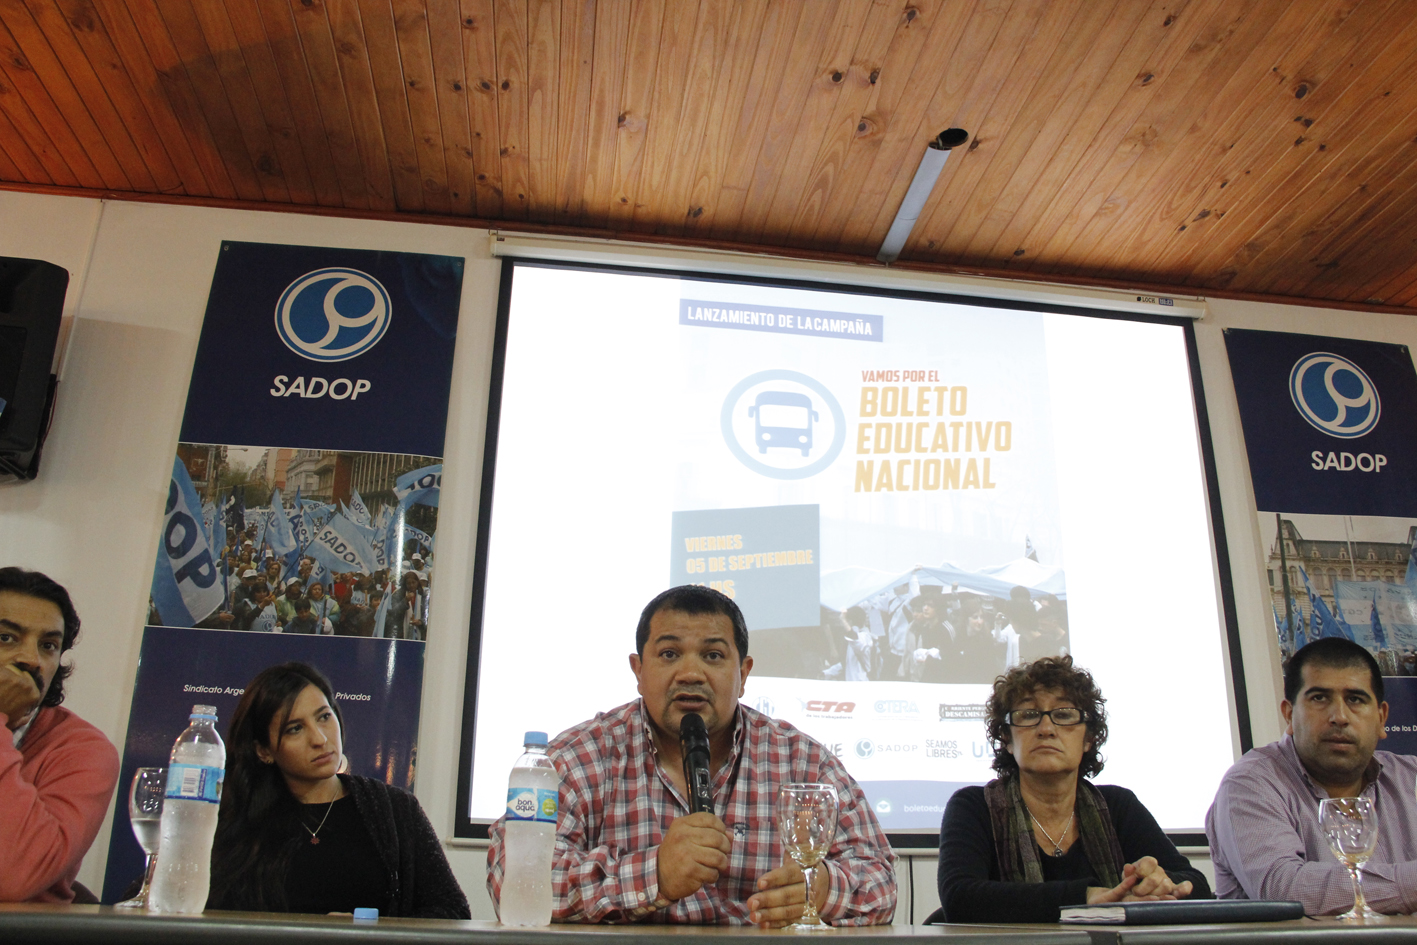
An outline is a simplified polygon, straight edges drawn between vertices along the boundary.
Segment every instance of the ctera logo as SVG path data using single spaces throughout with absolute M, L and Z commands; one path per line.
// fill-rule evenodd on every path
M 1346 358 L 1326 352 L 1315 352 L 1300 358 L 1292 368 L 1289 383 L 1290 396 L 1297 410 L 1309 424 L 1328 435 L 1340 438 L 1356 438 L 1370 432 L 1378 422 L 1381 410 L 1379 396 L 1370 378 L 1361 368 Z
M 291 283 L 281 295 L 275 311 L 276 329 L 283 343 L 294 353 L 310 360 L 325 362 L 345 361 L 365 353 L 382 339 L 391 322 L 391 305 L 385 288 L 370 275 L 354 269 L 333 267 L 307 273 Z

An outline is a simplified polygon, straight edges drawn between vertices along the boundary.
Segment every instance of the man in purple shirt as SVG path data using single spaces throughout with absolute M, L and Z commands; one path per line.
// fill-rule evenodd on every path
M 1327 797 L 1366 796 L 1373 800 L 1379 828 L 1377 848 L 1363 870 L 1363 890 L 1371 908 L 1384 913 L 1417 912 L 1417 803 L 1414 799 L 1417 758 L 1374 749 L 1385 734 L 1388 711 L 1380 669 L 1371 654 L 1358 644 L 1339 638 L 1322 638 L 1300 649 L 1286 664 L 1281 712 L 1288 726 L 1283 739 L 1249 752 L 1224 775 L 1206 822 L 1219 897 L 1301 901 L 1309 915 L 1340 913 L 1354 904 L 1349 873 L 1330 852 L 1318 822 L 1318 802 Z

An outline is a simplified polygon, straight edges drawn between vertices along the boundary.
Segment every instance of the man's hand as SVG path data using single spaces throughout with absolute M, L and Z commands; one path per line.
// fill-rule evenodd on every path
M 705 810 L 679 818 L 672 822 L 658 849 L 657 876 L 659 891 L 664 898 L 675 901 L 695 893 L 702 886 L 715 883 L 728 865 L 731 842 L 727 827 L 718 817 Z
M 42 697 L 42 692 L 34 677 L 25 669 L 13 663 L 9 663 L 0 668 L 0 711 L 6 715 L 8 720 L 7 727 L 13 731 L 26 721 L 29 714 L 39 703 Z
M 750 921 L 765 929 L 781 928 L 797 921 L 805 911 L 805 882 L 803 870 L 790 860 L 787 864 L 764 875 L 757 884 L 759 892 L 750 897 L 747 903 Z M 823 861 L 814 871 L 813 884 L 813 900 L 819 911 L 824 908 L 830 891 L 830 874 Z

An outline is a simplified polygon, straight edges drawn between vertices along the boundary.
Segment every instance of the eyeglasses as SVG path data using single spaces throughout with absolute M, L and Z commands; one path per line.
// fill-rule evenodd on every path
M 1005 721 L 1013 727 L 1035 727 L 1041 724 L 1042 719 L 1045 715 L 1057 726 L 1072 726 L 1082 723 L 1086 716 L 1083 710 L 1073 707 L 1060 707 L 1052 710 L 1022 709 L 1006 713 Z

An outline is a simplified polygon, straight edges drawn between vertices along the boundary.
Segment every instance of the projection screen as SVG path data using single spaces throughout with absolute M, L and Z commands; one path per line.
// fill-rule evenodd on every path
M 733 597 L 746 614 L 754 663 L 742 703 L 787 721 L 824 743 L 858 780 L 892 838 L 934 834 L 951 792 L 992 778 L 982 711 L 993 677 L 1021 660 L 1065 652 L 1093 673 L 1107 699 L 1110 727 L 1101 782 L 1131 787 L 1170 833 L 1199 833 L 1216 785 L 1249 736 L 1229 693 L 1226 611 L 1207 476 L 1208 435 L 1198 417 L 1191 328 L 1181 319 L 1121 317 L 1076 308 L 675 273 L 506 261 L 484 476 L 460 784 L 460 834 L 476 837 L 504 810 L 506 776 L 528 728 L 557 732 L 637 697 L 628 661 L 640 608 L 655 594 L 678 583 L 710 584 Z

